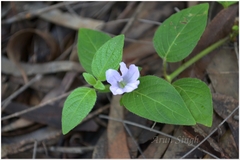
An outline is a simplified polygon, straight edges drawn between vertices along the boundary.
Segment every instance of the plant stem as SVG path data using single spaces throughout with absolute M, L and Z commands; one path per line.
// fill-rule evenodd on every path
M 167 79 L 167 75 L 168 77 L 167 72 L 167 63 L 165 59 L 163 61 L 163 73 L 165 78 Z
M 197 61 L 212 51 L 220 46 L 228 40 L 229 40 L 229 37 L 228 36 L 218 41 L 202 51 L 188 61 L 182 65 L 172 73 L 173 74 L 167 75 L 165 76 L 168 81 L 170 82 L 183 71 Z

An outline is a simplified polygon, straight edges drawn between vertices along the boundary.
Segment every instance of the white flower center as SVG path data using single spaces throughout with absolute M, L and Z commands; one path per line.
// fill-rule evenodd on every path
M 126 83 L 124 81 L 120 81 L 119 83 L 118 81 L 118 85 L 120 88 L 124 88 L 126 85 Z

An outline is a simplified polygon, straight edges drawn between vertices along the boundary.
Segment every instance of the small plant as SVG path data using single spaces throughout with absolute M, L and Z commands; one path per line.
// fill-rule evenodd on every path
M 154 47 L 157 53 L 163 60 L 164 79 L 156 76 L 149 75 L 140 77 L 138 67 L 133 64 L 128 67 L 122 60 L 122 54 L 124 43 L 124 35 L 120 35 L 113 38 L 106 34 L 98 31 L 83 28 L 79 30 L 78 39 L 78 54 L 80 63 L 86 71 L 83 76 L 87 83 L 93 87 L 80 87 L 74 90 L 67 98 L 64 104 L 62 115 L 62 133 L 66 134 L 75 127 L 87 116 L 94 106 L 97 96 L 96 92 L 112 92 L 114 95 L 123 94 L 121 98 L 120 103 L 130 111 L 142 117 L 156 122 L 180 125 L 194 125 L 198 123 L 206 126 L 211 127 L 212 123 L 213 108 L 212 103 L 212 96 L 210 90 L 206 84 L 199 79 L 191 78 L 185 78 L 177 80 L 172 83 L 173 79 L 185 69 L 205 55 L 225 42 L 229 38 L 221 40 L 200 53 L 181 66 L 171 74 L 167 74 L 167 63 L 181 61 L 189 55 L 195 47 L 205 29 L 207 22 L 209 4 L 206 3 L 188 8 L 174 14 L 162 23 L 155 33 L 153 40 Z M 107 81 L 110 85 L 104 85 L 103 81 Z M 120 67 L 121 74 L 117 71 Z

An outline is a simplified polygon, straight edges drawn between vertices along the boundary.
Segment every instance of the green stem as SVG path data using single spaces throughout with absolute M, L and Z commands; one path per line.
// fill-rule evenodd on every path
M 212 51 L 220 46 L 224 43 L 230 38 L 228 37 L 226 37 L 218 41 L 204 50 L 202 51 L 191 59 L 182 65 L 172 73 L 173 74 L 167 75 L 165 76 L 168 81 L 170 82 L 183 71 L 197 61 Z
M 167 63 L 165 59 L 163 61 L 163 73 L 165 78 L 168 79 L 165 77 L 169 76 L 167 74 Z

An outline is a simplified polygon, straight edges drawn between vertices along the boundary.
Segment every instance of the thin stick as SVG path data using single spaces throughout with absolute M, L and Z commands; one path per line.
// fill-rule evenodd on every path
M 146 19 L 136 19 L 141 22 L 146 23 L 157 25 L 158 25 L 158 26 L 162 24 L 161 22 L 154 21 Z
M 151 128 L 152 130 L 154 128 L 157 122 L 154 122 L 154 123 Z
M 135 12 L 131 18 L 125 26 L 122 31 L 121 34 L 125 34 L 130 27 L 132 26 L 136 19 L 138 15 L 143 8 L 144 4 L 143 6 L 144 2 L 141 2 L 137 8 Z
M 103 24 L 98 25 L 96 28 L 102 28 L 102 26 L 103 26 L 115 23 L 122 23 L 127 22 L 132 18 L 126 18 L 124 19 L 118 19 L 106 22 Z M 161 22 L 154 21 L 146 19 L 139 18 L 141 19 L 135 19 L 138 21 L 144 23 L 153 24 L 158 26 L 162 24 Z
M 46 105 L 61 99 L 66 97 L 73 91 L 69 91 L 69 92 L 63 94 L 55 98 L 49 100 L 36 106 L 30 108 L 19 112 L 17 112 L 13 114 L 6 116 L 1 119 L 2 121 L 8 119 L 19 116 L 28 112 L 30 112 L 37 109 L 42 107 Z
M 234 42 L 234 50 L 236 54 L 238 64 L 239 66 L 239 59 L 238 46 L 237 42 Z
M 218 128 L 220 128 L 220 126 L 224 124 L 232 115 L 239 107 L 239 106 L 235 108 L 231 113 L 231 114 L 228 115 L 215 129 L 206 137 L 197 145 L 191 150 L 188 152 L 183 156 L 180 158 L 183 159 L 184 158 L 197 148 L 203 143 L 216 131 L 217 131 Z
M 33 154 L 32 159 L 35 159 L 36 157 L 37 145 L 38 143 L 35 139 L 34 143 Z
M 82 122 L 80 123 L 82 123 L 89 120 L 90 119 L 99 114 L 102 113 L 102 112 L 110 107 L 109 103 L 108 105 L 106 105 L 90 113 L 89 114 L 86 118 L 84 118 Z
M 44 141 L 42 141 L 43 149 L 47 157 L 49 156 L 47 148 Z
M 91 7 L 100 5 L 103 3 L 100 1 L 96 1 L 98 2 L 90 2 L 92 3 L 85 2 L 79 3 L 72 6 L 72 8 L 76 10 L 76 9 L 83 8 Z
M 49 12 L 48 11 L 62 7 L 64 7 L 66 4 L 66 2 L 61 2 L 63 3 L 60 3 L 53 5 L 43 8 L 37 10 L 31 11 L 22 12 L 8 19 L 2 21 L 2 24 L 9 24 L 19 21 L 26 19 L 29 19 L 37 16 L 45 12 Z M 76 3 L 78 3 L 78 1 L 72 1 L 74 2 L 69 2 L 67 3 L 68 5 Z
M 67 4 L 65 6 L 68 11 L 74 16 L 78 17 L 79 16 L 72 7 L 71 8 L 69 4 L 66 3 L 68 2 L 62 2 Z
M 180 9 L 178 7 L 174 7 L 174 9 L 176 12 L 180 12 Z
M 44 102 L 38 105 L 32 107 L 28 109 L 18 112 L 15 113 L 4 117 L 1 119 L 2 121 L 8 119 L 19 116 L 28 112 L 30 112 L 34 110 L 45 106 L 46 105 L 62 99 L 63 98 L 67 97 L 73 90 L 70 91 L 59 96 Z M 83 86 L 81 87 L 88 87 L 91 85 L 87 84 Z
M 133 7 L 136 3 L 136 1 L 134 2 L 135 1 L 132 1 L 128 2 L 128 3 L 125 9 L 120 13 L 116 19 L 121 19 L 127 17 L 127 16 L 131 11 L 133 8 Z
M 86 152 L 91 151 L 94 149 L 94 146 L 82 147 L 56 147 L 50 146 L 52 147 L 48 147 L 48 149 L 50 152 L 54 152 L 67 153 L 71 153 L 82 154 Z M 40 152 L 44 151 L 44 148 L 40 148 L 36 151 Z
M 99 115 L 99 117 L 105 119 L 112 120 L 120 122 L 134 126 L 145 129 L 151 131 L 155 132 L 156 133 L 160 134 L 169 138 L 171 138 L 179 142 L 186 144 L 190 146 L 195 147 L 195 145 L 190 144 L 176 137 L 172 136 L 160 131 L 153 129 L 150 128 L 136 123 L 125 120 L 118 119 L 114 118 L 104 115 Z M 207 154 L 208 154 L 213 157 L 217 159 L 219 159 L 218 157 L 205 150 L 200 148 L 199 146 L 198 148 L 199 150 Z
M 18 95 L 21 93 L 30 86 L 34 83 L 42 78 L 42 75 L 39 74 L 37 75 L 27 83 L 11 95 L 2 102 L 2 111 L 4 110 L 11 101 L 13 99 Z
M 144 154 L 139 146 L 133 136 L 131 132 L 125 123 L 122 123 L 130 137 L 134 140 L 133 141 L 137 147 L 138 150 L 144 159 L 146 159 L 145 155 Z
M 73 44 L 64 51 L 60 56 L 56 58 L 56 61 L 60 61 L 67 57 L 67 56 L 76 44 L 75 42 L 74 44 Z

